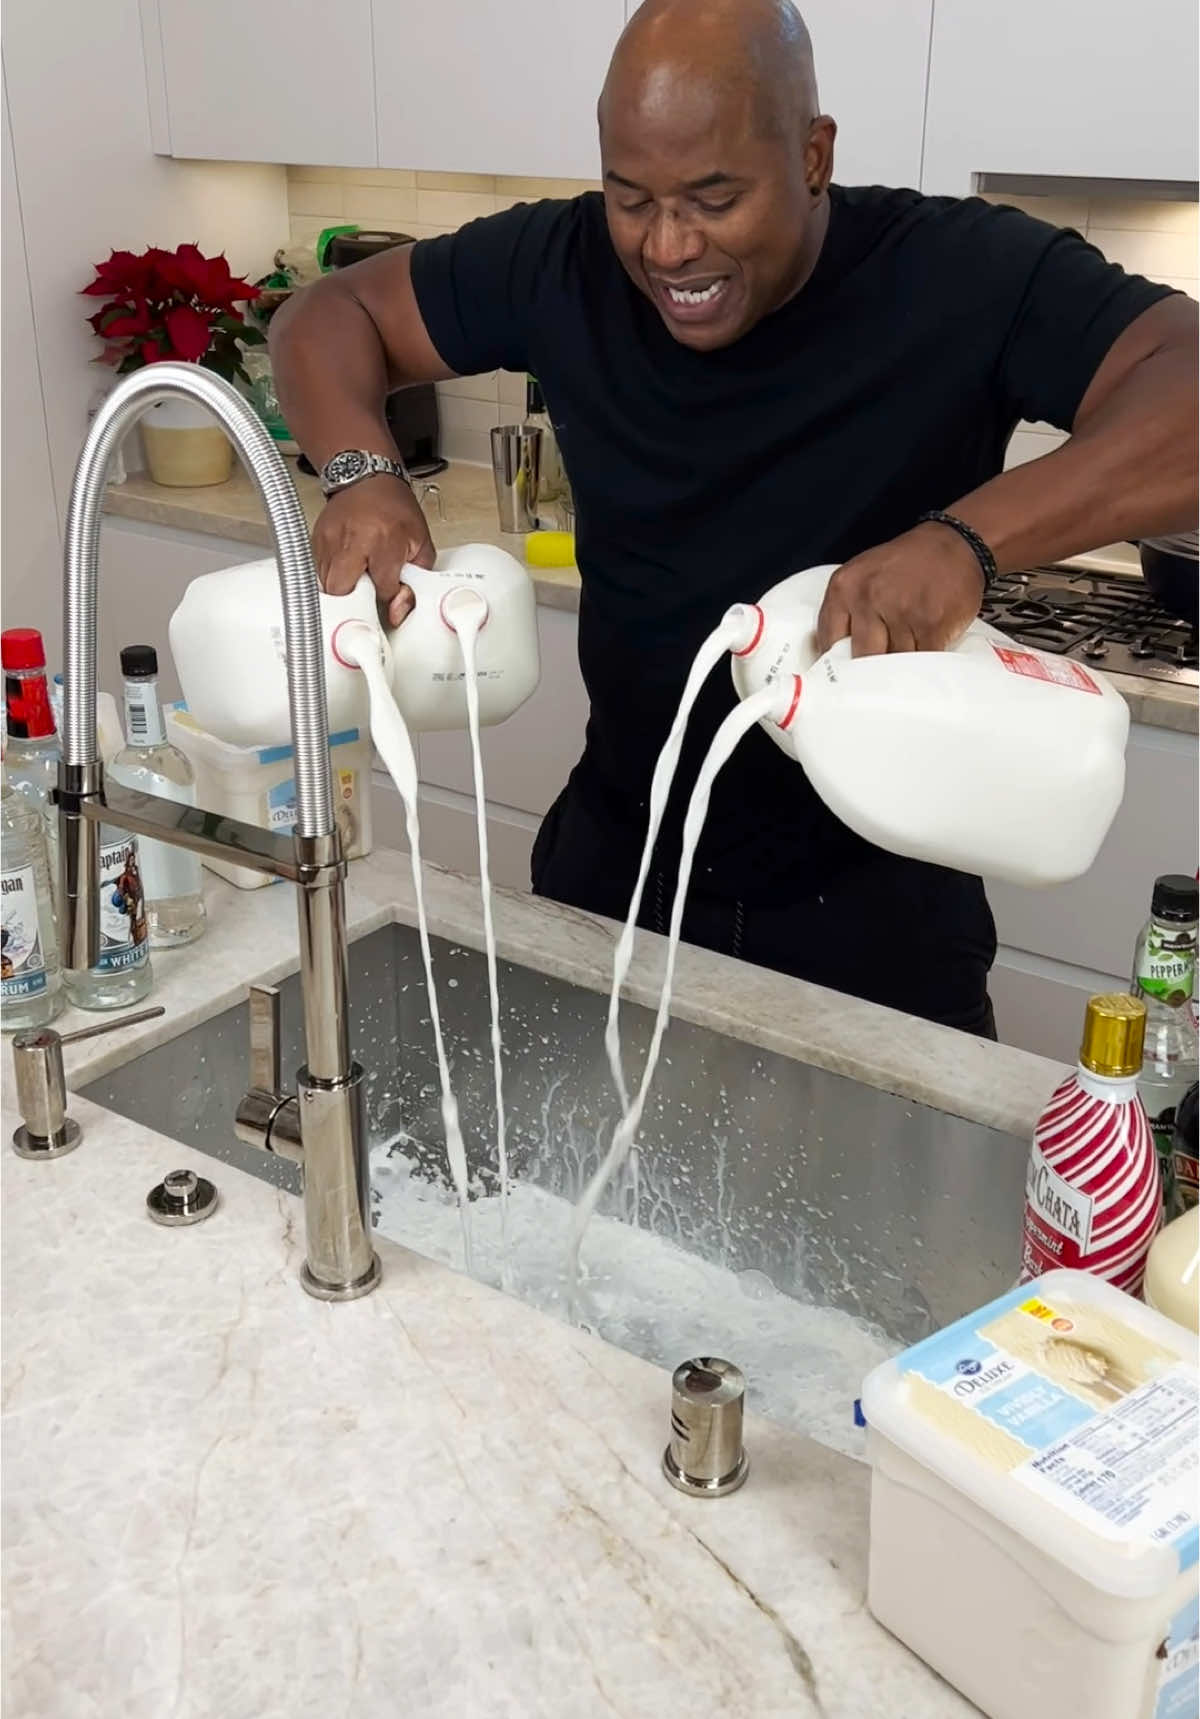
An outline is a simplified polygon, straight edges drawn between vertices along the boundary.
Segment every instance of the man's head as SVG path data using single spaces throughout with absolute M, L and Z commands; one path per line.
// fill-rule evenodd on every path
M 806 27 L 790 0 L 645 0 L 617 44 L 598 108 L 608 226 L 615 249 L 632 280 L 655 304 L 674 338 L 698 351 L 727 346 L 791 296 L 809 274 L 824 232 L 836 126 L 819 113 L 810 41 Z

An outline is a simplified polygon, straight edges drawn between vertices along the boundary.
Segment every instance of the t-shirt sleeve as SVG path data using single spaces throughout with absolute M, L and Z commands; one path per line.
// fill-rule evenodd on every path
M 1023 237 L 1031 251 L 1041 241 L 1001 355 L 1001 385 L 1017 416 L 1070 430 L 1081 402 L 1100 365 L 1119 335 L 1151 305 L 1171 295 L 1172 289 L 1125 272 L 1072 230 L 1049 230 L 1044 224 L 1007 210 L 996 212 L 1016 217 L 1027 230 Z
M 571 204 L 546 201 L 520 205 L 498 214 L 472 221 L 455 233 L 416 242 L 411 259 L 411 280 L 425 327 L 442 361 L 458 375 L 471 375 L 502 368 L 518 372 L 530 369 L 529 336 L 540 282 Z

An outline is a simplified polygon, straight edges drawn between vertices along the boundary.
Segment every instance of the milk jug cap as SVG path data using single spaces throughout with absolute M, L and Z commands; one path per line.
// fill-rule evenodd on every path
M 1147 1009 L 1142 1001 L 1126 993 L 1096 995 L 1088 1000 L 1079 1061 L 1087 1069 L 1103 1078 L 1124 1078 L 1140 1073 L 1142 1066 Z

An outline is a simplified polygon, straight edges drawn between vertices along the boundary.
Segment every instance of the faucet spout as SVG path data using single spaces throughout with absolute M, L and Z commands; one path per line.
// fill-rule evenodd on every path
M 268 431 L 248 403 L 217 375 L 190 364 L 162 363 L 135 372 L 115 389 L 95 417 L 77 465 L 68 510 L 64 567 L 64 689 L 62 751 L 59 790 L 63 959 L 74 968 L 92 967 L 99 958 L 99 824 L 154 831 L 155 837 L 208 854 L 223 852 L 296 879 L 307 1060 L 299 1075 L 307 1256 L 301 1275 L 306 1290 L 324 1300 L 350 1299 L 369 1292 L 380 1279 L 379 1261 L 371 1246 L 361 1068 L 350 1059 L 348 973 L 344 894 L 345 865 L 334 817 L 318 589 L 305 519 L 293 483 Z M 96 729 L 98 570 L 102 506 L 108 466 L 121 440 L 145 409 L 176 396 L 204 405 L 231 438 L 258 490 L 272 530 L 280 576 L 295 774 L 297 818 L 290 866 L 275 839 L 201 811 L 181 817 L 177 808 L 144 795 L 106 794 Z

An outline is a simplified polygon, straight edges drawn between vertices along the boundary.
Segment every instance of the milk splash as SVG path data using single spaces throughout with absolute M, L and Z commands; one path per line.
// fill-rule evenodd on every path
M 417 765 L 408 729 L 392 695 L 383 666 L 377 634 L 364 622 L 344 622 L 336 631 L 333 642 L 336 656 L 361 670 L 368 686 L 371 737 L 402 799 L 409 842 L 418 934 L 424 968 L 441 1092 L 441 1109 L 449 1166 L 458 1201 L 462 1230 L 464 1267 L 469 1276 L 473 1273 L 467 1163 L 456 1098 L 452 1089 L 435 984 L 424 895 L 419 822 Z
M 624 1162 L 635 1139 L 656 1067 L 669 1015 L 672 987 L 688 886 L 698 842 L 708 810 L 714 780 L 742 738 L 761 720 L 778 708 L 778 690 L 773 685 L 745 699 L 727 715 L 717 731 L 698 774 L 685 817 L 680 864 L 670 924 L 665 970 L 652 1036 L 639 1085 L 613 1135 L 609 1150 L 574 1210 L 570 1234 L 568 1268 L 569 1300 L 574 1308 L 583 1235 L 608 1182 Z M 632 909 L 626 931 L 634 923 L 636 904 Z M 619 985 L 614 977 L 614 998 Z
M 443 606 L 443 615 L 456 631 L 463 657 L 466 700 L 475 797 L 481 900 L 491 1020 L 490 1036 L 495 1092 L 501 1240 L 501 1279 L 506 1287 L 512 1269 L 508 1253 L 508 1210 L 509 1184 L 496 948 L 491 892 L 487 824 L 480 733 L 480 714 L 475 650 L 478 632 L 488 616 L 486 602 L 472 590 L 450 593 Z

